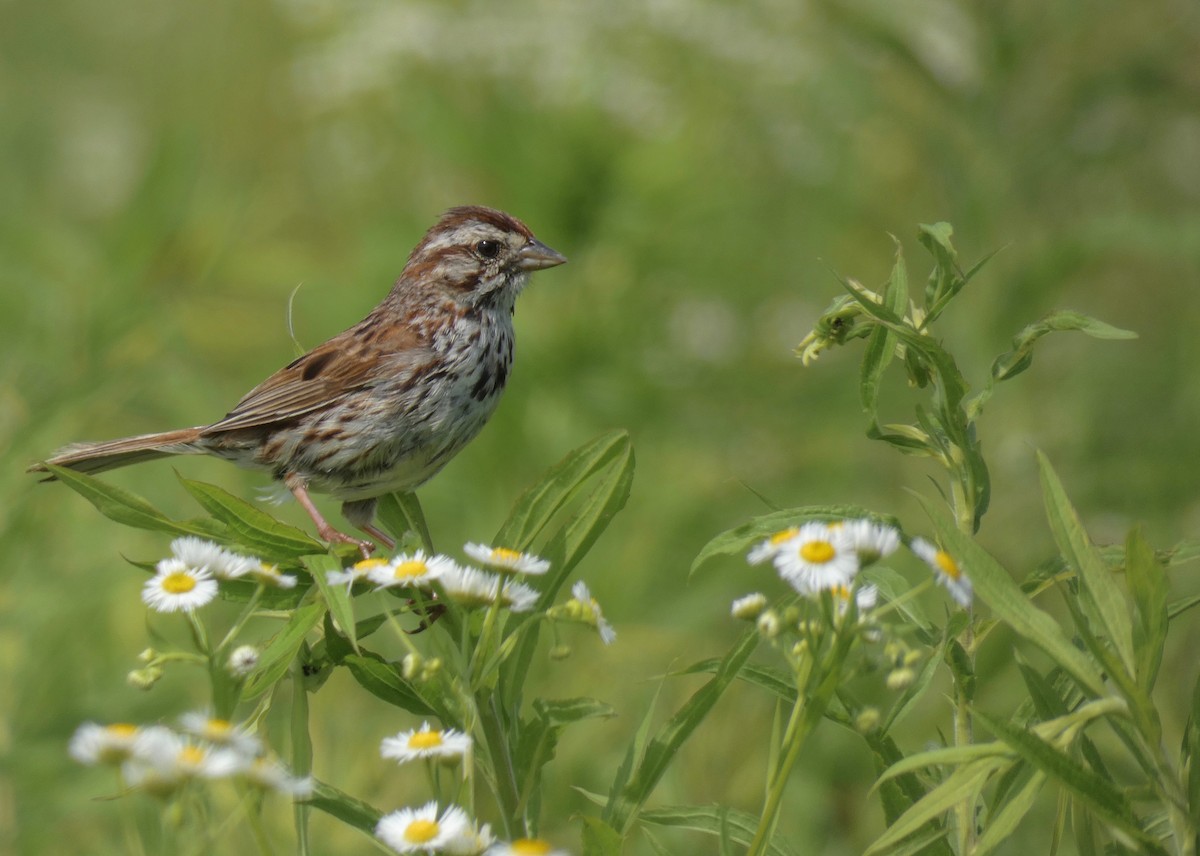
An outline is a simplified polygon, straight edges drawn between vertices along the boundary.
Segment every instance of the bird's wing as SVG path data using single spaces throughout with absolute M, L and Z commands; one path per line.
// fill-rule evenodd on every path
M 383 380 L 382 368 L 388 377 L 400 372 L 414 370 L 432 359 L 432 354 L 415 334 L 393 327 L 366 326 L 364 322 L 308 352 L 266 379 L 244 396 L 226 416 L 203 430 L 204 436 L 286 422 L 334 404 L 348 395 Z

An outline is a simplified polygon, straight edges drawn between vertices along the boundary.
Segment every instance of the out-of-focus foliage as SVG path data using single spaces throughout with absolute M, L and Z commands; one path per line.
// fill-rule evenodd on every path
M 5 572 L 0 581 L 0 847 L 23 853 L 122 852 L 102 782 L 66 761 L 65 739 L 83 718 L 171 718 L 189 704 L 189 687 L 168 681 L 142 697 L 121 684 L 143 639 L 138 571 L 120 560 L 161 556 L 164 539 L 115 528 L 67 491 L 34 485 L 22 468 L 62 444 L 209 421 L 295 352 L 286 324 L 289 293 L 296 338 L 309 347 L 357 320 L 383 294 L 421 232 L 449 205 L 487 203 L 515 212 L 572 263 L 537 279 L 518 307 L 518 360 L 506 399 L 489 428 L 421 494 L 433 529 L 450 545 L 494 531 L 516 489 L 581 441 L 611 427 L 629 427 L 638 453 L 638 479 L 626 512 L 581 569 L 622 635 L 603 655 L 580 647 L 555 682 L 612 701 L 623 717 L 594 727 L 594 742 L 559 748 L 572 780 L 604 786 L 654 690 L 653 680 L 680 654 L 732 638 L 727 601 L 753 586 L 734 562 L 687 579 L 689 561 L 712 534 L 765 510 L 763 503 L 854 502 L 921 513 L 899 486 L 918 483 L 923 467 L 864 440 L 852 358 L 832 353 L 820 372 L 802 372 L 791 352 L 837 286 L 829 267 L 873 285 L 891 266 L 890 231 L 909 241 L 913 222 L 953 221 L 964 262 L 1006 246 L 954 308 L 955 349 L 976 378 L 1026 320 L 1066 306 L 1139 332 L 1139 340 L 1105 348 L 1070 336 L 1048 343 L 1020 384 L 998 390 L 982 440 L 993 466 L 993 506 L 980 538 L 1013 566 L 1032 567 L 1051 547 L 1029 486 L 1037 477 L 1031 442 L 1048 451 L 1097 540 L 1117 540 L 1138 519 L 1153 542 L 1171 543 L 1200 524 L 1194 445 L 1199 413 L 1200 315 L 1200 10 L 1186 0 L 1116 3 L 697 2 L 507 3 L 285 0 L 275 3 L 50 0 L 0 9 L 0 536 Z M 818 853 L 857 852 L 880 831 L 882 815 L 866 793 L 872 770 L 832 733 L 805 763 L 788 832 Z M 753 812 L 764 760 L 751 723 L 770 728 L 766 707 L 715 712 L 696 748 L 660 787 L 668 802 L 716 800 Z M 384 766 L 356 752 L 399 727 L 382 708 L 339 712 L 330 691 L 314 713 L 318 773 L 391 803 L 406 799 Z M 108 476 L 182 515 L 195 512 L 162 463 Z M 1200 632 L 1182 627 L 1165 656 L 1158 691 L 1187 699 Z M 182 460 L 179 470 L 251 498 L 261 481 L 218 462 Z M 997 672 L 1008 655 L 1002 641 L 978 663 L 981 676 Z M 618 676 L 641 690 L 621 699 L 601 690 Z M 329 851 L 347 832 L 314 824 Z M 988 542 L 994 532 L 1029 531 L 1022 543 Z M 566 824 L 575 796 L 545 810 Z M 1004 675 L 979 692 L 1003 692 Z

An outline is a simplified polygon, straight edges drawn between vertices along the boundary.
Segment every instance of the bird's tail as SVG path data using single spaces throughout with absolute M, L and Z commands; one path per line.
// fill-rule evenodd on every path
M 43 463 L 34 464 L 26 471 L 33 472 L 46 472 L 46 464 L 68 468 L 88 474 L 98 473 L 112 469 L 172 455 L 202 453 L 206 450 L 196 445 L 202 429 L 197 427 L 159 433 L 142 435 L 104 442 L 72 444 L 61 449 Z

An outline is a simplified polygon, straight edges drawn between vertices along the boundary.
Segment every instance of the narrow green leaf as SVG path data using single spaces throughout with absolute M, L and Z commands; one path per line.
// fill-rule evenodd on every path
M 394 706 L 418 715 L 441 715 L 403 677 L 397 668 L 377 655 L 364 653 L 363 655 L 353 655 L 345 657 L 343 662 L 357 682 L 364 688 L 380 699 Z
M 880 380 L 896 354 L 896 336 L 887 326 L 879 325 L 872 329 L 865 349 L 861 371 L 860 396 L 862 405 L 873 425 L 878 421 L 877 406 Z M 896 246 L 895 261 L 889 280 L 882 296 L 884 304 L 895 316 L 904 316 L 908 305 L 908 281 L 901 243 L 895 241 Z
M 623 790 L 613 811 L 613 826 L 620 830 L 628 830 L 682 745 L 701 723 L 737 676 L 745 663 L 756 648 L 760 638 L 758 632 L 750 629 L 727 654 L 718 673 L 691 697 L 687 703 L 661 728 L 647 747 L 641 761 L 628 784 Z
M 748 813 L 720 806 L 694 806 L 676 805 L 644 811 L 639 816 L 640 822 L 651 825 L 697 831 L 716 837 L 726 833 L 732 842 L 745 846 L 752 841 L 758 825 L 758 817 Z M 766 852 L 780 856 L 798 856 L 801 852 L 777 835 L 770 840 Z
M 877 839 L 864 851 L 864 856 L 893 852 L 905 839 L 921 830 L 928 823 L 936 820 L 966 799 L 975 800 L 991 775 L 1007 766 L 1011 762 L 1002 758 L 984 758 L 962 766 L 930 791 L 899 818 Z
M 60 482 L 88 500 L 103 515 L 116 522 L 131 527 L 180 535 L 194 535 L 205 537 L 223 539 L 228 537 L 227 528 L 217 521 L 200 520 L 186 521 L 176 521 L 161 513 L 142 497 L 92 476 L 69 469 L 47 464 L 46 469 Z
M 992 814 L 984 831 L 972 852 L 973 856 L 982 856 L 993 851 L 1008 840 L 1009 836 L 1014 832 L 1021 819 L 1029 812 L 1046 781 L 1046 774 L 1036 770 L 1019 790 L 1010 797 L 1000 809 Z
M 1126 578 L 1136 609 L 1133 631 L 1136 660 L 1135 676 L 1139 684 L 1147 694 L 1153 689 L 1161 662 L 1165 645 L 1168 623 L 1167 595 L 1168 591 L 1165 571 L 1139 529 L 1135 528 L 1129 534 L 1126 541 L 1125 560 Z
M 1033 349 L 1039 339 L 1051 332 L 1066 331 L 1078 331 L 1095 338 L 1117 340 L 1138 338 L 1136 333 L 1115 327 L 1083 314 L 1067 310 L 1056 310 L 1038 321 L 1027 326 L 1014 337 L 1011 350 L 997 357 L 992 366 L 992 377 L 997 381 L 1008 380 L 1028 368 L 1032 360 Z
M 1039 451 L 1037 455 L 1039 464 L 1046 513 L 1055 541 L 1068 564 L 1078 575 L 1094 606 L 1102 625 L 1102 630 L 1114 646 L 1127 673 L 1132 676 L 1136 670 L 1133 648 L 1132 627 L 1126 603 L 1113 576 L 1089 538 L 1058 477 L 1045 455 Z
M 943 652 L 939 651 L 931 652 L 916 677 L 895 702 L 892 706 L 880 727 L 880 731 L 886 734 L 912 710 L 928 690 L 938 670 L 938 666 Z
M 1009 625 L 1016 633 L 1039 647 L 1095 697 L 1105 694 L 1104 679 L 1091 660 L 1075 647 L 1054 619 L 1035 605 L 1020 589 L 1000 564 L 971 538 L 959 531 L 952 520 L 941 508 L 918 495 L 918 500 L 934 523 L 940 540 L 952 557 L 961 562 L 980 599 L 990 607 L 997 617 Z
M 1189 813 L 1194 827 L 1200 828 L 1200 678 L 1193 687 L 1191 710 L 1184 737 L 1184 748 L 1187 758 L 1187 785 Z
M 1137 840 L 1157 854 L 1163 851 L 1142 828 L 1124 792 L 1113 783 L 1082 765 L 1072 757 L 1060 751 L 1031 732 L 991 717 L 976 709 L 976 719 L 1019 754 L 1026 761 L 1070 791 L 1074 797 L 1088 805 L 1102 821 Z
M 435 552 L 430 532 L 423 510 L 414 492 L 388 494 L 380 498 L 377 508 L 377 516 L 380 523 L 399 543 L 407 533 L 411 532 L 421 539 L 421 543 L 428 552 Z
M 872 789 L 876 789 L 883 783 L 898 776 L 933 766 L 961 766 L 987 758 L 1008 758 L 1013 754 L 1000 742 L 991 742 L 944 747 L 920 752 L 904 757 L 895 763 L 880 775 Z
M 312 795 L 306 799 L 298 801 L 318 809 L 359 830 L 370 836 L 374 836 L 375 828 L 383 814 L 380 810 L 363 801 L 348 795 L 332 785 L 315 780 Z
M 617 713 L 611 705 L 591 698 L 581 697 L 577 698 L 549 700 L 543 699 L 535 699 L 532 706 L 536 716 L 552 725 L 561 726 L 589 719 L 607 719 L 615 717 Z
M 621 856 L 622 852 L 623 836 L 599 818 L 588 816 L 582 816 L 583 828 L 582 832 L 583 856 Z
M 658 696 L 662 688 L 661 682 L 656 688 L 654 696 L 647 709 L 616 773 L 604 807 L 603 818 L 606 823 L 611 824 L 618 809 L 622 804 L 621 795 L 625 790 L 634 771 L 644 757 L 649 738 L 653 715 L 657 705 Z
M 226 525 L 234 538 L 250 549 L 263 552 L 271 560 L 276 561 L 281 558 L 296 558 L 325 552 L 326 547 L 297 528 L 284 523 L 217 486 L 184 478 L 180 475 L 179 480 L 184 487 L 209 514 Z
M 568 502 L 577 489 L 593 475 L 606 467 L 615 460 L 630 455 L 631 442 L 627 431 L 617 430 L 603 435 L 571 452 L 518 498 L 508 518 L 497 534 L 493 544 L 520 550 L 528 547 L 547 524 Z
M 345 585 L 331 585 L 326 577 L 329 572 L 341 572 L 343 566 L 340 560 L 328 554 L 306 557 L 302 562 L 312 577 L 339 631 L 354 651 L 358 652 L 357 630 L 351 597 Z
M 1035 709 L 1040 720 L 1046 720 L 1067 715 L 1069 711 L 1068 706 L 1055 689 L 1052 683 L 1036 671 L 1019 653 L 1015 653 L 1014 658 Z
M 258 667 L 247 680 L 243 693 L 244 698 L 252 699 L 271 689 L 287 672 L 309 633 L 321 619 L 325 610 L 324 603 L 312 602 L 297 608 L 282 630 L 274 636 L 262 653 Z

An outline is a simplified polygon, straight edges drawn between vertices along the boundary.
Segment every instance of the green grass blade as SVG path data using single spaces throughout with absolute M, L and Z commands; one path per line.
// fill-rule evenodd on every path
M 1032 807 L 1047 778 L 1046 774 L 1040 771 L 1035 771 L 1018 791 L 1010 797 L 1000 809 L 992 814 L 983 833 L 979 838 L 971 856 L 983 856 L 992 852 L 1007 841 L 1019 823 Z
M 1047 518 L 1056 543 L 1069 566 L 1076 571 L 1095 608 L 1105 634 L 1114 646 L 1127 672 L 1132 676 L 1135 671 L 1132 631 L 1127 605 L 1112 574 L 1096 548 L 1091 542 L 1057 475 L 1045 455 L 1039 451 L 1037 456 L 1039 465 Z
M 1100 696 L 1106 693 L 1103 676 L 1092 661 L 1074 645 L 1056 621 L 1032 602 L 997 561 L 972 539 L 958 530 L 954 523 L 941 508 L 918 495 L 918 500 L 933 521 L 941 542 L 952 556 L 962 562 L 978 596 L 994 613 L 1020 636 L 1038 646 L 1093 696 Z

